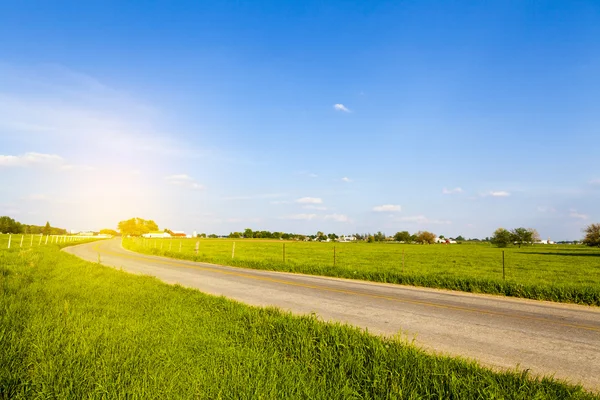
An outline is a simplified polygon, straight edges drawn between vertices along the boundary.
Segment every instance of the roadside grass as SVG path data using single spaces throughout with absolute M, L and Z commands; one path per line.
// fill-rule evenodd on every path
M 127 238 L 122 242 L 125 248 L 142 253 L 195 261 L 260 269 L 282 271 L 447 289 L 469 292 L 495 294 L 516 297 L 600 306 L 600 249 L 578 246 L 537 245 L 500 249 L 480 244 L 436 245 L 414 245 L 392 244 L 290 242 L 243 239 L 232 240 L 220 239 L 155 239 Z M 503 276 L 502 255 L 505 251 L 505 280 Z M 195 246 L 199 241 L 199 253 L 195 254 Z M 285 242 L 285 263 L 282 255 Z M 235 241 L 234 259 L 232 252 Z
M 134 398 L 153 399 L 186 398 L 231 399 L 267 398 L 353 399 L 368 398 L 395 399 L 493 399 L 600 399 L 583 389 L 546 378 L 535 378 L 523 372 L 495 372 L 464 360 L 430 355 L 398 338 L 382 338 L 345 325 L 324 323 L 311 316 L 293 316 L 273 308 L 252 307 L 194 290 L 162 283 L 155 278 L 132 275 L 80 259 L 60 251 L 56 245 L 35 249 L 0 250 L 0 399 L 80 398 Z

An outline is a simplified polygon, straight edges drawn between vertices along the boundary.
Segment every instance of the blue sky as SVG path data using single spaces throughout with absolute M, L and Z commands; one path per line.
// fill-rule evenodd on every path
M 553 240 L 581 238 L 581 228 L 600 219 L 600 2 L 455 2 L 441 1 L 397 2 L 107 2 L 2 2 L 0 31 L 0 212 L 27 223 L 50 223 L 76 230 L 115 227 L 119 220 L 136 216 L 155 219 L 162 228 L 223 234 L 246 228 L 311 233 L 320 230 L 337 233 L 428 230 L 448 236 L 487 237 L 498 227 L 532 227 Z

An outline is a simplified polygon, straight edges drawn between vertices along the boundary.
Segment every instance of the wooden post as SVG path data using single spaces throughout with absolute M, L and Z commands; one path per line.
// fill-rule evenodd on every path
M 505 280 L 505 252 L 503 249 L 502 254 L 502 264 L 503 270 L 502 268 L 503 276 L 503 280 Z
M 12 234 L 9 234 L 8 247 L 6 248 L 10 249 L 11 243 Z
M 33 245 L 33 235 L 32 233 L 30 243 L 30 247 L 34 246 Z
M 232 259 L 234 259 L 235 249 L 235 242 L 233 242 L 232 251 Z
M 199 251 L 199 241 L 197 241 L 195 245 L 195 254 L 197 255 Z
M 48 242 L 48 240 L 50 235 L 48 235 L 50 234 L 46 235 L 45 244 L 46 246 Z
M 405 261 L 405 249 L 403 249 L 402 254 L 402 273 L 404 273 Z
M 43 238 L 43 235 L 40 235 L 40 237 L 39 241 L 38 246 L 40 246 Z
M 23 242 L 24 236 L 23 234 L 20 242 L 20 247 L 24 246 L 23 245 Z
M 182 248 L 182 244 L 180 239 L 179 246 L 179 252 L 181 252 Z
M 283 263 L 285 263 L 285 243 L 283 243 Z
M 336 246 L 334 246 L 333 251 L 333 265 L 336 266 Z

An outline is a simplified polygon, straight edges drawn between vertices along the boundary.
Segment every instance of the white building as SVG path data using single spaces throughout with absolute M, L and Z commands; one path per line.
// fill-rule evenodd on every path
M 169 233 L 160 231 L 156 231 L 158 232 L 150 232 L 142 235 L 143 237 L 148 238 L 170 238 L 171 236 Z

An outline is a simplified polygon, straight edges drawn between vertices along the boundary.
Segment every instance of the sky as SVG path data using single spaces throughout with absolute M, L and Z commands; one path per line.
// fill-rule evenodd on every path
M 312 234 L 321 231 L 341 234 L 430 230 L 439 235 L 484 238 L 498 228 L 532 227 L 551 240 L 581 239 L 583 226 L 600 220 L 600 2 L 594 1 L 385 1 L 287 1 L 149 1 L 0 1 L 0 212 L 24 223 L 64 227 L 75 231 L 114 228 L 120 220 L 136 217 L 155 220 L 161 228 L 222 234 L 246 228 Z

